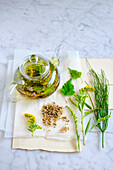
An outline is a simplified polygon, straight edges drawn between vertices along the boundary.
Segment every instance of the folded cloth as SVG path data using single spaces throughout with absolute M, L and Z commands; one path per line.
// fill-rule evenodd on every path
M 15 112 L 14 130 L 13 137 L 31 137 L 31 132 L 28 131 L 27 119 L 25 118 L 24 113 L 28 113 L 32 114 L 36 117 L 38 125 L 42 126 L 42 129 L 37 130 L 34 132 L 34 136 L 43 136 L 49 138 L 55 139 L 66 140 L 75 139 L 76 137 L 73 119 L 68 109 L 66 108 L 65 107 L 68 101 L 68 105 L 75 108 L 74 109 L 76 114 L 78 117 L 78 110 L 73 106 L 69 103 L 68 98 L 69 97 L 66 97 L 60 93 L 60 89 L 66 81 L 70 79 L 70 75 L 68 69 L 69 66 L 71 69 L 75 69 L 79 71 L 80 71 L 80 61 L 79 57 L 78 52 L 74 51 L 67 51 L 69 52 L 61 54 L 59 69 L 58 67 L 60 74 L 60 84 L 57 90 L 50 96 L 46 98 L 42 99 L 34 100 L 23 97 L 22 96 L 22 100 L 21 100 L 16 103 Z M 67 116 L 67 118 L 69 121 L 66 126 L 70 128 L 69 129 L 66 133 L 59 133 L 59 130 L 64 126 L 66 122 L 62 120 L 59 120 L 57 124 L 56 128 L 50 127 L 45 127 L 45 126 L 42 122 L 42 116 L 41 109 L 44 104 L 52 103 L 53 102 L 54 102 L 60 106 L 64 106 L 64 111 L 63 116 Z M 20 50 L 16 50 L 14 54 L 14 57 L 13 74 L 17 68 L 19 64 L 27 55 L 34 54 L 34 52 L 24 51 Z M 73 83 L 77 92 L 79 85 L 79 80 L 73 80 Z M 46 57 L 50 59 L 51 59 L 52 55 L 52 53 L 46 53 Z M 79 124 L 79 120 L 78 123 L 78 129 L 80 130 Z
M 6 83 L 5 92 L 3 98 L 3 102 L 0 117 L 0 130 L 5 130 L 5 137 L 12 137 L 13 135 L 14 120 L 15 114 L 15 104 L 13 103 L 9 103 L 7 100 L 7 91 L 8 87 L 12 80 L 13 75 L 12 77 L 13 60 L 9 60 L 8 65 L 7 74 Z M 101 66 L 103 70 L 104 69 L 107 76 L 110 82 L 111 85 L 112 83 L 112 78 L 110 78 L 112 67 L 113 59 L 89 59 L 89 62 L 93 62 L 91 64 L 96 70 L 96 68 L 98 65 L 97 63 L 101 62 Z M 63 74 L 67 71 L 68 73 L 67 66 L 63 61 L 66 61 L 67 58 L 63 59 L 63 57 L 67 56 L 67 54 L 64 54 L 60 59 L 60 63 L 63 63 L 64 65 L 64 66 L 59 68 L 60 72 L 63 73 L 61 77 L 61 79 L 65 79 L 65 74 Z M 83 79 L 88 81 L 87 74 L 88 68 L 87 68 L 85 59 L 81 59 L 82 76 Z M 113 117 L 111 113 L 111 118 L 109 120 L 109 125 L 106 131 L 107 132 L 113 132 L 112 129 L 112 123 Z M 19 55 L 21 56 L 25 55 L 24 56 L 34 53 L 33 52 L 31 53 L 28 51 L 21 51 L 22 54 L 20 55 L 20 49 L 19 51 Z M 86 126 L 86 125 L 90 116 L 91 117 L 93 116 L 92 114 L 85 118 L 84 122 L 84 126 Z M 110 88 L 110 95 L 112 98 L 112 85 Z M 112 108 L 112 100 L 110 100 L 110 108 Z M 105 66 L 105 65 L 106 61 L 108 64 L 106 65 L 111 67 L 109 68 Z M 97 130 L 99 129 L 95 128 L 91 131 L 99 131 Z M 16 50 L 15 53 L 15 55 L 18 54 L 18 50 Z M 16 67 L 14 68 L 14 72 L 15 70 L 18 65 L 16 65 Z M 93 120 L 92 118 L 91 125 L 93 124 Z M 50 57 L 51 55 L 53 53 L 50 53 Z M 17 61 L 18 63 L 19 65 L 18 59 Z M 97 68 L 98 70 L 100 69 L 98 68 Z M 47 134 L 49 135 L 48 132 Z M 45 53 L 44 55 L 46 55 Z M 49 54 L 48 55 L 49 57 Z M 19 134 L 18 135 L 19 137 Z
M 6 80 L 5 85 L 6 83 L 3 97 L 2 107 L 1 107 L 0 122 L 0 130 L 6 131 L 4 130 L 6 130 L 6 126 L 8 111 L 8 106 L 9 104 L 7 99 L 8 87 L 10 84 L 12 80 L 12 74 L 13 60 L 9 60 L 7 70 L 6 79 L 5 77 Z

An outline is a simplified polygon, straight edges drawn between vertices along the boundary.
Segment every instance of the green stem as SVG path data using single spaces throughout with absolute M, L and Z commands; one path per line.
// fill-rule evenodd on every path
M 78 140 L 78 149 L 80 153 L 80 140 Z
M 83 145 L 85 145 L 85 136 L 84 132 L 83 119 L 83 110 L 81 110 L 81 120 L 82 128 L 83 140 Z
M 73 111 L 70 107 L 66 105 L 67 109 L 68 108 L 72 115 L 75 123 L 75 130 L 77 138 L 78 148 L 79 153 L 80 151 L 80 140 L 79 139 L 80 137 L 78 133 L 77 124 L 77 118 L 73 112 Z
M 34 130 L 32 133 L 32 136 L 34 136 Z
M 104 148 L 104 132 L 102 132 L 102 148 Z

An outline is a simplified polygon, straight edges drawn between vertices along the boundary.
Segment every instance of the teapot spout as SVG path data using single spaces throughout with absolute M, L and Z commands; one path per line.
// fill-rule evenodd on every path
M 59 65 L 59 57 L 61 49 L 63 46 L 62 44 L 61 44 L 57 46 L 55 50 L 52 58 L 51 61 L 53 63 L 57 66 Z

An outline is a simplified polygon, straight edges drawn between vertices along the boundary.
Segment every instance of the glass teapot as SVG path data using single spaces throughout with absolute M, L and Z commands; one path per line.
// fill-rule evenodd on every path
M 12 94 L 16 88 L 18 92 L 19 92 L 25 96 L 31 98 L 43 98 L 48 96 L 52 94 L 57 88 L 60 82 L 60 78 L 57 67 L 53 61 L 53 60 L 50 61 L 44 57 L 38 54 L 35 54 L 27 56 L 22 62 L 21 62 L 16 71 L 14 75 L 14 83 L 13 81 L 10 87 L 8 97 L 10 101 L 15 102 L 18 100 L 12 96 Z

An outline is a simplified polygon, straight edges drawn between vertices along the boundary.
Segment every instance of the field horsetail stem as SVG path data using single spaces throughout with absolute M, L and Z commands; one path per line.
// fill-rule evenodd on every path
M 104 134 L 108 126 L 108 120 L 110 116 L 109 113 L 109 82 L 107 78 L 106 77 L 104 70 L 101 69 L 101 73 L 99 74 L 94 71 L 90 65 L 88 61 L 89 60 L 86 60 L 88 64 L 89 68 L 89 73 L 91 81 L 92 86 L 95 88 L 94 94 L 95 96 L 95 104 L 97 109 L 98 107 L 98 109 L 94 111 L 95 119 L 96 120 L 95 125 L 99 128 L 102 133 L 102 148 L 104 148 Z

